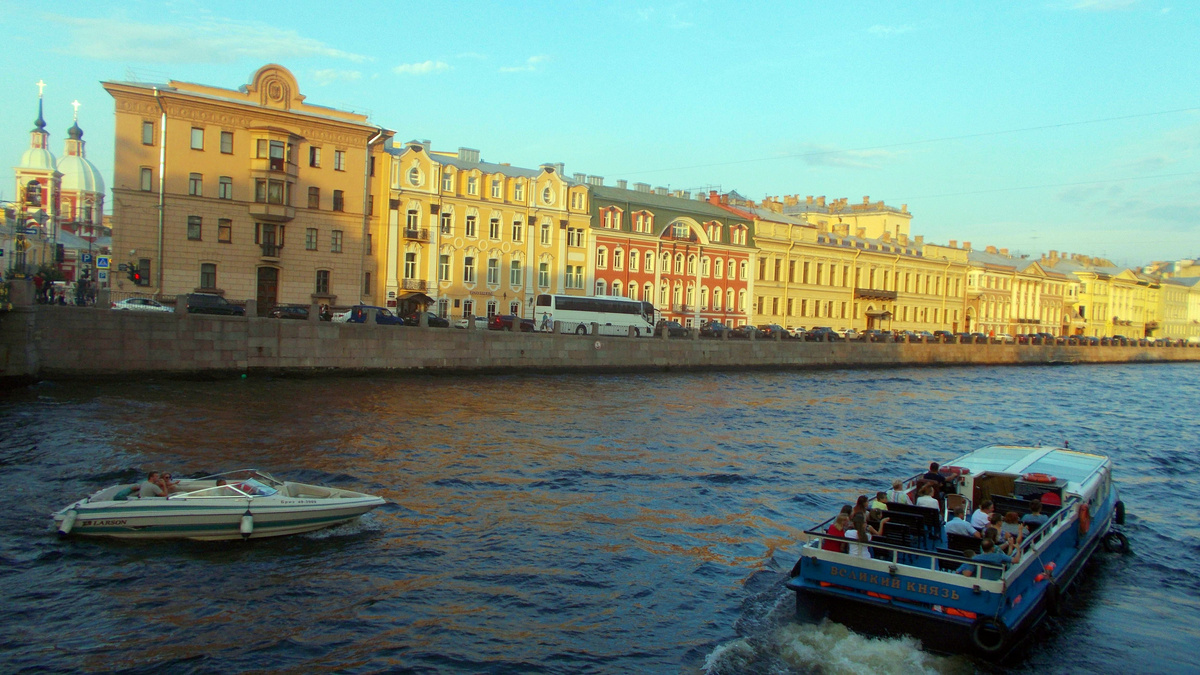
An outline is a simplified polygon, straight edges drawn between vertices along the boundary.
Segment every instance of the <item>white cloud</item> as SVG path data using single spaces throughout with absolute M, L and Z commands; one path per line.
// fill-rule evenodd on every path
M 113 18 L 78 18 L 47 14 L 47 20 L 65 27 L 70 36 L 62 42 L 72 55 L 101 60 L 134 63 L 229 63 L 241 60 L 280 62 L 289 59 L 312 57 L 336 58 L 359 62 L 370 61 L 369 57 L 333 48 L 318 40 L 304 37 L 294 31 L 267 24 L 210 17 L 193 18 L 185 25 L 143 23 Z
M 500 67 L 499 72 L 531 72 L 537 70 L 541 64 L 548 61 L 549 57 L 545 55 L 536 55 L 528 58 L 524 64 L 520 66 Z
M 864 169 L 880 169 L 885 164 L 899 157 L 898 153 L 883 149 L 845 150 L 826 145 L 806 144 L 801 151 L 792 155 L 803 159 L 808 165 L 841 168 Z
M 891 26 L 881 25 L 877 24 L 870 27 L 867 32 L 873 35 L 884 36 L 898 35 L 913 31 L 913 26 L 909 25 Z
M 452 68 L 449 64 L 441 61 L 426 60 L 422 62 L 398 65 L 392 69 L 394 73 L 406 75 L 424 75 L 446 71 Z
M 313 76 L 319 86 L 325 86 L 337 81 L 356 81 L 362 78 L 362 72 L 355 70 L 322 69 L 313 72 Z

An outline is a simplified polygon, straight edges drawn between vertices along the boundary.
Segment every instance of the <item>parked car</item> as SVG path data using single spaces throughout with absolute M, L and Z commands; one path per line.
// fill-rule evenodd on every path
M 974 333 L 970 333 L 970 335 L 974 340 L 975 343 L 982 344 L 988 344 L 990 341 L 988 336 L 983 333 L 976 332 Z
M 1084 345 L 1091 346 L 1095 346 L 1100 344 L 1100 338 L 1093 336 L 1086 336 L 1080 335 L 1075 338 L 1079 344 Z
M 752 336 L 756 339 L 761 339 L 763 336 L 762 332 L 756 327 L 749 324 L 738 326 L 730 330 L 730 338 L 748 339 Z
M 686 337 L 688 334 L 688 329 L 681 325 L 678 321 L 672 320 L 659 320 L 655 330 L 655 335 L 660 335 L 664 325 L 666 326 L 669 337 Z
M 426 319 L 428 327 L 449 327 L 450 323 L 448 319 L 439 316 L 433 312 L 425 311 Z M 418 326 L 421 312 L 415 312 L 403 317 L 404 324 L 408 326 Z
M 1015 338 L 1011 334 L 1003 333 L 995 335 L 995 339 L 1004 344 L 1015 344 Z
M 509 330 L 507 331 L 519 330 L 519 332 L 536 332 L 536 324 L 533 319 L 519 317 L 510 314 L 506 315 L 497 314 L 492 316 L 488 323 L 489 330 Z
M 889 334 L 877 329 L 867 329 L 859 333 L 859 340 L 866 342 L 885 342 Z
M 851 328 L 852 329 L 839 329 L 837 332 L 846 340 L 859 340 L 859 334 L 856 330 Z
M 127 299 L 111 303 L 111 309 L 119 311 L 172 312 L 175 309 L 163 305 L 155 300 L 147 298 L 127 298 Z
M 817 326 L 805 332 L 805 341 L 816 342 L 825 342 L 823 341 L 833 342 L 842 341 L 843 337 L 836 331 L 830 327 L 826 326 Z
M 488 318 L 484 316 L 474 316 L 475 329 L 480 330 L 487 330 L 489 326 Z M 461 318 L 457 319 L 453 322 L 453 328 L 464 329 L 468 328 L 468 320 L 465 316 Z
M 726 332 L 730 331 L 729 327 L 718 321 L 713 320 L 702 323 L 700 327 L 700 337 L 723 337 Z
M 309 307 L 301 305 L 277 305 L 272 308 L 268 314 L 269 318 L 277 318 L 303 320 L 307 320 L 309 316 Z
M 943 340 L 946 342 L 953 342 L 955 339 L 955 334 L 949 331 L 943 330 L 936 330 L 932 332 L 935 340 Z
M 333 322 L 346 323 L 365 323 L 370 309 L 376 310 L 376 316 L 375 323 L 381 325 L 404 325 L 404 321 L 387 308 L 364 305 L 356 305 L 343 312 L 334 315 Z
M 231 303 L 219 295 L 208 293 L 193 293 L 186 296 L 186 309 L 188 313 L 241 316 L 246 316 L 245 308 Z
M 769 339 L 776 339 L 776 335 L 778 335 L 780 339 L 792 339 L 793 337 L 790 332 L 786 330 L 783 326 L 776 324 L 764 324 L 757 327 L 762 333 L 764 338 Z

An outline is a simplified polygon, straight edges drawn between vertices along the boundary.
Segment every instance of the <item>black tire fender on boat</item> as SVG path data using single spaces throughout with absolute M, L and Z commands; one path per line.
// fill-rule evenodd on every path
M 1062 608 L 1062 600 L 1060 588 L 1054 581 L 1050 581 L 1047 586 L 1044 598 L 1044 606 L 1047 613 L 1052 616 L 1060 616 Z
M 1118 525 L 1124 525 L 1126 518 L 1126 512 L 1124 503 L 1121 501 L 1117 501 L 1115 507 L 1114 523 Z
M 995 655 L 1002 651 L 1008 642 L 1009 634 L 1008 628 L 1000 619 L 991 617 L 983 617 L 976 620 L 971 626 L 971 638 L 976 648 L 986 655 Z
M 1125 554 L 1130 552 L 1130 548 L 1128 538 L 1122 533 L 1114 530 L 1107 533 L 1103 538 L 1102 543 L 1106 551 L 1113 553 L 1118 553 Z

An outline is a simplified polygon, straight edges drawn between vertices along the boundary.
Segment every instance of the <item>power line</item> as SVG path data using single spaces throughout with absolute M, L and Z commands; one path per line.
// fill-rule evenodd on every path
M 882 150 L 926 144 L 1029 132 L 1158 116 L 1188 112 L 1200 111 L 1200 107 L 1184 108 L 1070 122 L 996 131 L 983 132 L 880 145 L 846 149 L 814 151 L 738 160 L 638 171 L 613 172 L 618 175 L 637 175 L 702 168 L 707 168 L 788 159 L 812 157 L 875 150 Z

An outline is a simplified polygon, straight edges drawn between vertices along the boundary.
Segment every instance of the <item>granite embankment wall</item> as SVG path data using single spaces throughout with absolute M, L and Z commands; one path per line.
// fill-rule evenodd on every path
M 792 369 L 1200 361 L 1200 348 L 975 344 L 823 343 L 674 338 L 624 338 L 405 327 L 180 314 L 157 314 L 55 306 L 34 306 L 0 314 L 0 378 L 12 380 L 113 378 L 233 376 L 248 373 L 308 375 L 343 373 L 626 371 L 733 369 Z

